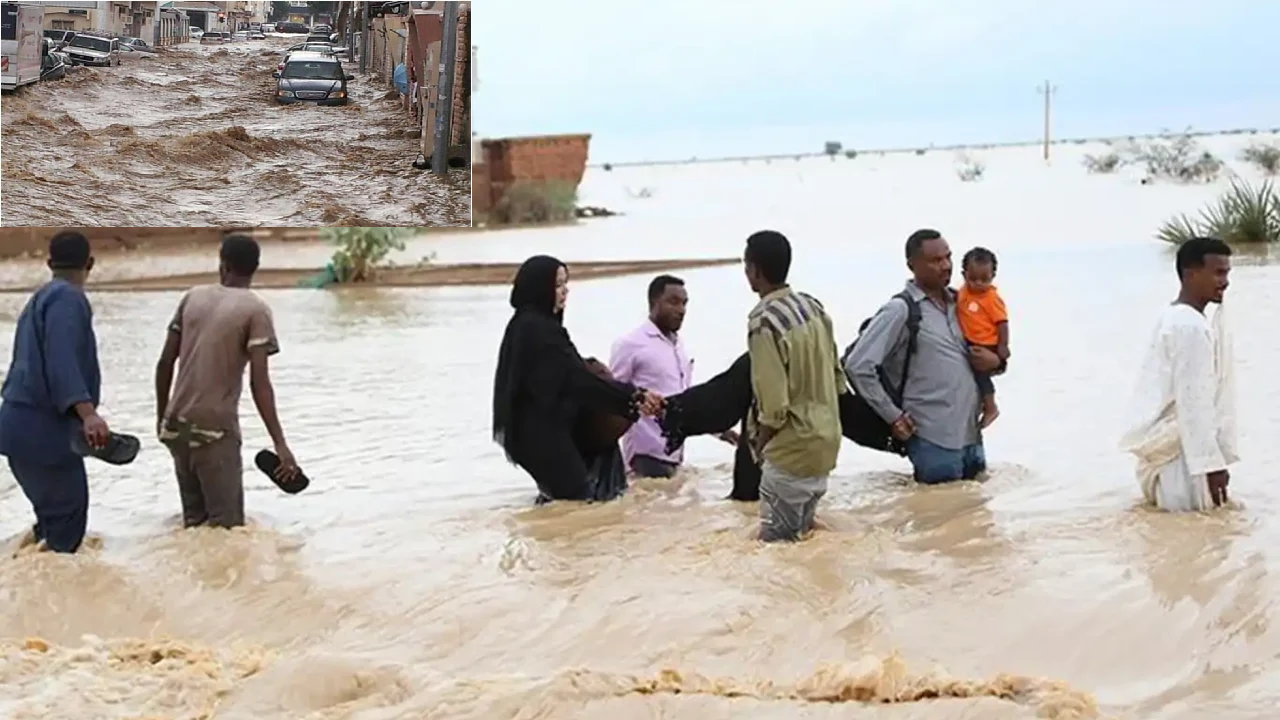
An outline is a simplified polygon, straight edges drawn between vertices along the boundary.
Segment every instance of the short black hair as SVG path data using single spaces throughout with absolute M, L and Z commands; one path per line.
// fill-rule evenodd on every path
M 925 242 L 942 238 L 942 234 L 938 231 L 934 229 L 924 228 L 913 232 L 908 238 L 905 245 L 905 257 L 909 260 L 917 256 L 921 250 Z
M 648 287 L 647 295 L 650 306 L 656 304 L 668 285 L 684 286 L 684 281 L 680 278 L 667 274 L 662 274 L 655 277 L 650 283 Z
M 233 233 L 225 236 L 221 244 L 220 259 L 232 273 L 245 277 L 252 276 L 259 267 L 260 257 L 260 247 L 257 241 L 248 235 L 240 233 Z
M 973 248 L 966 252 L 962 259 L 962 270 L 967 270 L 971 263 L 984 264 L 990 264 L 993 274 L 998 270 L 998 262 L 996 254 L 992 251 L 984 247 L 979 246 Z
M 754 233 L 747 238 L 745 260 L 756 267 L 767 282 L 780 283 L 786 282 L 791 262 L 791 247 L 787 238 L 777 231 L 765 230 Z
M 63 231 L 54 235 L 50 240 L 48 248 L 49 268 L 57 270 L 79 270 L 86 269 L 91 255 L 90 243 L 84 234 L 76 231 Z
M 1232 256 L 1232 248 L 1222 240 L 1211 237 L 1194 237 L 1181 244 L 1177 251 L 1175 267 L 1178 278 L 1182 278 L 1185 270 L 1204 268 L 1206 257 L 1210 255 Z

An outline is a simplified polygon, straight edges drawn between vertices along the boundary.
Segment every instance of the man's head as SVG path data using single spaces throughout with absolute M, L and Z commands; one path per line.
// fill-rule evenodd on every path
M 256 240 L 244 234 L 234 233 L 223 237 L 220 253 L 220 277 L 223 284 L 248 284 L 259 266 L 260 256 L 260 247 Z
M 976 247 L 966 252 L 962 259 L 962 274 L 966 284 L 971 291 L 978 293 L 986 292 L 993 284 L 997 269 L 998 263 L 996 255 L 989 249 L 982 247 Z
M 681 328 L 686 311 L 688 300 L 686 288 L 683 280 L 674 276 L 663 274 L 654 278 L 648 286 L 649 318 L 663 332 L 676 332 Z
M 1222 302 L 1225 291 L 1229 285 L 1228 277 L 1231 269 L 1230 257 L 1232 253 L 1231 247 L 1221 240 L 1208 237 L 1196 237 L 1184 242 L 1177 251 L 1175 267 L 1181 283 L 1183 298 L 1201 304 Z
M 786 283 L 791 261 L 791 246 L 786 237 L 779 232 L 768 230 L 755 232 L 747 240 L 744 256 L 745 273 L 753 291 L 760 293 L 766 293 Z
M 936 291 L 946 288 L 950 283 L 952 272 L 952 257 L 949 245 L 939 232 L 933 229 L 920 229 L 911 234 L 906 242 L 905 251 L 908 266 L 916 282 L 922 289 Z
M 47 265 L 54 274 L 74 282 L 83 283 L 94 264 L 89 241 L 83 234 L 75 231 L 63 231 L 54 235 L 49 242 Z

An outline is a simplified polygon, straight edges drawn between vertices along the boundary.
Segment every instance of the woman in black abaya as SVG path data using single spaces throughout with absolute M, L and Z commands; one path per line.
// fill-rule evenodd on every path
M 604 377 L 598 370 L 593 371 L 579 354 L 562 324 L 568 281 L 567 267 L 550 256 L 534 256 L 522 263 L 513 283 L 510 299 L 514 312 L 503 335 L 495 377 L 493 403 L 493 437 L 503 447 L 508 459 L 529 472 L 540 490 L 539 502 L 555 499 L 606 501 L 620 496 L 627 488 L 625 469 L 616 440 L 606 443 L 591 434 L 592 418 L 617 417 L 634 420 L 642 409 L 651 414 L 659 408 L 661 400 L 645 390 Z

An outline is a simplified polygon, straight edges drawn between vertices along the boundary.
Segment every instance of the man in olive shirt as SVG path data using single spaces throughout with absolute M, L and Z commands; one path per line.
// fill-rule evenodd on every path
M 747 280 L 761 299 L 748 317 L 748 338 L 754 406 L 749 426 L 756 455 L 762 458 L 760 489 L 761 541 L 795 540 L 813 528 L 816 506 L 827 489 L 827 476 L 835 466 L 842 437 L 837 396 L 847 390 L 846 380 L 838 361 L 832 323 L 822 306 L 814 297 L 793 290 L 787 283 L 792 251 L 788 240 L 776 231 L 759 231 L 748 238 L 744 258 Z

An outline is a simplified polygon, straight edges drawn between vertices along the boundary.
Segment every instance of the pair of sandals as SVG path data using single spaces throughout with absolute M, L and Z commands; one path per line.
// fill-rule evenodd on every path
M 136 458 L 142 446 L 138 437 L 121 433 L 110 433 L 106 443 L 100 448 L 90 448 L 82 433 L 76 432 L 71 441 L 73 451 L 82 457 L 92 457 L 112 465 L 121 466 L 131 464 Z M 276 477 L 276 472 L 280 465 L 280 459 L 273 451 L 263 449 L 255 457 L 255 465 L 277 485 L 280 489 L 289 494 L 297 494 L 309 487 L 309 479 L 300 469 L 292 478 L 285 480 Z

